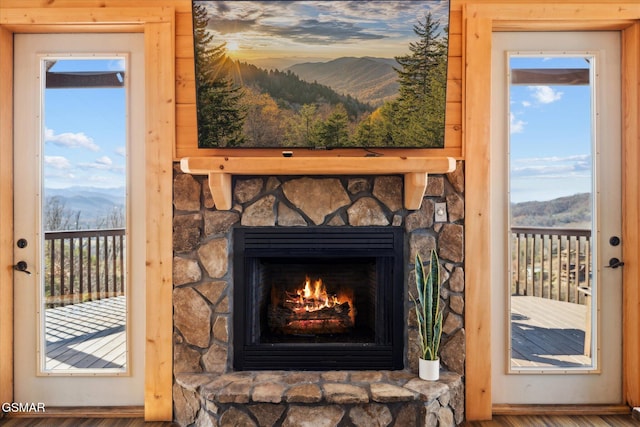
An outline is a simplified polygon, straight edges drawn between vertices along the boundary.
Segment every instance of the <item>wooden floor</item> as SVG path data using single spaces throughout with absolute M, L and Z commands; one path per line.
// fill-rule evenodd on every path
M 147 422 L 146 424 L 142 418 L 7 418 L 5 419 L 0 419 L 0 426 L 5 427 L 169 427 L 178 426 L 178 424 L 167 422 Z
M 101 369 L 105 368 L 122 369 L 126 362 L 126 296 L 120 296 L 54 308 L 46 310 L 46 370 L 81 368 L 86 369 Z
M 591 359 L 584 355 L 584 343 L 586 320 L 586 306 L 577 304 L 528 296 L 511 296 L 512 322 L 512 366 L 517 367 L 579 367 L 591 364 Z
M 462 424 L 463 427 L 615 427 L 640 426 L 640 421 L 634 420 L 631 415 L 619 415 L 597 416 L 593 415 L 585 416 L 546 416 L 542 415 L 534 416 L 523 416 L 503 415 L 494 417 L 492 421 L 485 421 L 467 422 Z
M 629 415 L 592 416 L 494 416 L 493 421 L 469 422 L 462 423 L 461 427 L 617 427 L 640 426 L 640 422 L 635 420 Z M 170 422 L 152 422 L 146 423 L 140 418 L 108 419 L 90 418 L 36 418 L 32 419 L 22 418 L 10 418 L 8 419 L 0 419 L 0 426 L 5 427 L 173 427 L 178 425 Z

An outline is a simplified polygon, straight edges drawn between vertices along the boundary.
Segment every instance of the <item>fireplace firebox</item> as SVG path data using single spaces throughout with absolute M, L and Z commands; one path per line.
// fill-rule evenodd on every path
M 337 228 L 311 227 L 277 227 L 259 228 L 238 228 L 234 230 L 234 338 L 233 357 L 235 370 L 260 370 L 399 369 L 403 369 L 404 319 L 403 255 L 404 251 L 403 230 L 397 227 Z

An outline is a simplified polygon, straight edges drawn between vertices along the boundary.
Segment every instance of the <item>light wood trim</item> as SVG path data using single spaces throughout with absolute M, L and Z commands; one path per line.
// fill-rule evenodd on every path
M 188 36 L 193 37 L 193 24 L 191 8 L 188 13 L 176 13 L 176 36 Z M 176 48 L 176 56 L 185 55 L 187 52 L 181 52 Z M 193 57 L 193 41 L 190 48 L 189 52 L 191 52 L 191 57 Z
M 411 173 L 404 174 L 404 200 L 405 208 L 412 210 L 420 209 L 421 205 L 428 183 L 428 172 L 413 172 Z
M 454 158 L 446 157 L 332 157 L 319 159 L 315 157 L 282 157 L 281 151 L 278 157 L 189 157 L 181 159 L 181 170 L 186 173 L 209 176 L 209 186 L 217 209 L 222 210 L 232 209 L 231 175 L 352 175 L 357 174 L 378 175 L 405 174 L 405 207 L 410 210 L 419 210 L 427 184 L 426 173 L 447 173 L 455 170 L 456 162 Z
M 564 29 L 569 25 L 571 30 L 578 29 L 600 29 L 600 25 L 605 24 L 607 29 L 611 29 L 610 25 L 616 23 L 618 29 L 622 29 L 626 25 L 630 25 L 640 14 L 640 3 L 634 2 L 608 2 L 604 1 L 592 4 L 580 3 L 569 4 L 560 2 L 529 1 L 531 2 L 518 2 L 469 5 L 470 6 L 477 6 L 477 11 L 487 17 L 491 18 L 495 29 L 507 29 L 511 31 L 528 31 L 530 25 L 550 30 Z M 523 28 L 514 28 L 512 24 L 522 22 Z M 547 27 L 542 27 L 546 23 Z
M 9 413 L 6 418 L 44 418 L 48 419 L 61 418 L 100 418 L 104 419 L 123 418 L 142 418 L 144 414 L 144 408 L 140 406 L 96 407 L 51 407 L 47 406 L 44 412 Z
M 640 18 L 640 2 L 624 3 L 609 1 L 577 3 L 505 2 L 474 4 L 470 0 L 463 8 L 465 30 L 463 40 L 466 65 L 464 82 L 466 86 L 464 103 L 466 179 L 473 187 L 467 186 L 465 237 L 466 263 L 465 269 L 466 285 L 465 315 L 467 336 L 466 361 L 466 415 L 469 420 L 487 419 L 492 412 L 490 383 L 491 373 L 491 334 L 489 323 L 488 304 L 489 294 L 478 289 L 489 277 L 485 271 L 491 263 L 491 251 L 480 242 L 489 241 L 491 231 L 482 217 L 488 215 L 489 167 L 488 149 L 491 142 L 487 126 L 490 107 L 490 81 L 491 31 L 518 31 L 541 30 L 546 31 L 624 29 L 623 61 L 632 61 L 625 64 L 622 84 L 624 128 L 623 145 L 624 161 L 622 174 L 625 179 L 623 194 L 623 237 L 625 254 L 623 324 L 624 385 L 623 392 L 627 403 L 636 406 L 640 401 L 640 337 L 637 332 L 640 326 L 639 310 L 640 302 L 638 262 L 640 262 L 640 241 L 636 233 L 639 225 L 640 197 L 638 166 L 640 159 L 638 148 L 638 102 L 639 67 L 638 52 L 640 45 L 638 30 L 634 28 Z
M 129 32 L 145 32 L 146 127 L 147 225 L 147 277 L 145 368 L 145 417 L 150 421 L 172 421 L 172 181 L 172 151 L 175 128 L 174 11 L 173 7 L 105 7 L 104 1 L 95 2 L 97 8 L 83 8 L 88 2 L 71 0 L 56 2 L 54 7 L 40 9 L 27 7 L 42 2 L 24 0 L 16 3 L 10 0 L 4 0 L 0 9 L 0 42 L 6 43 L 13 33 L 30 33 L 54 30 L 61 32 L 101 32 L 107 29 Z M 12 97 L 5 94 L 6 71 L 2 71 L 0 107 L 0 136 L 2 143 L 2 159 L 9 159 L 5 145 L 13 143 L 9 129 L 12 125 L 8 115 L 12 105 Z M 13 370 L 13 345 L 6 346 L 1 341 L 0 358 L 1 375 L 11 376 L 0 380 L 0 395 L 12 397 Z M 4 266 L 0 270 L 0 313 L 6 313 L 11 304 L 2 292 L 5 286 L 13 286 L 9 274 Z M 12 253 L 12 246 L 5 246 L 5 239 L 12 239 L 13 230 L 7 231 L 7 223 L 3 220 L 0 224 L 0 253 Z M 12 66 L 13 57 L 2 43 L 0 53 L 0 71 Z M 0 183 L 0 204 L 12 196 L 12 186 L 5 185 L 5 169 L 1 169 L 2 179 Z M 0 337 L 6 337 L 14 330 L 11 324 L 0 322 Z M 13 214 L 6 205 L 0 205 L 0 215 Z M 129 1 L 109 0 L 109 4 L 131 5 Z M 23 9 L 9 9 L 5 6 L 19 5 Z M 143 4 L 153 5 L 158 3 L 144 0 Z M 161 4 L 172 4 L 167 0 L 160 0 Z M 4 168 L 4 162 L 0 161 L 0 168 Z M 64 5 L 76 6 L 63 9 Z
M 527 415 L 540 415 L 559 416 L 582 415 L 608 415 L 631 414 L 631 407 L 624 405 L 519 405 L 497 404 L 493 406 L 493 415 L 508 415 L 512 416 Z
M 499 22 L 497 27 L 494 27 L 494 31 L 502 32 L 509 31 L 553 31 L 558 25 L 562 24 L 563 31 L 612 31 L 621 30 L 632 24 L 632 20 L 625 21 L 611 20 L 567 22 L 551 21 L 520 21 L 515 20 L 509 21 Z
M 207 148 L 199 149 L 194 146 L 190 148 L 178 147 L 174 161 L 180 161 L 184 158 L 207 157 L 267 157 L 278 158 L 282 156 L 282 151 L 291 151 L 294 157 L 312 157 L 325 159 L 341 157 L 347 157 L 352 158 L 361 157 L 372 154 L 385 158 L 394 157 L 425 157 L 444 158 L 449 157 L 457 159 L 461 158 L 460 151 L 460 147 L 437 149 L 380 149 L 374 148 L 370 149 L 352 148 L 324 150 L 314 150 L 306 148 L 293 148 L 295 149 L 283 148 L 276 149 L 270 148 L 265 148 L 245 149 L 241 148 L 231 149 L 223 149 Z M 193 126 L 183 126 L 193 138 L 197 138 L 197 129 Z M 461 129 L 457 129 L 456 132 L 461 136 Z M 180 134 L 180 138 L 186 135 Z
M 216 209 L 221 210 L 230 210 L 233 204 L 232 195 L 232 175 L 225 173 L 218 173 L 208 172 L 208 183 L 210 192 Z
M 181 168 L 183 172 L 195 174 L 226 173 L 237 175 L 303 175 L 380 174 L 390 174 L 416 172 L 447 173 L 455 170 L 455 159 L 444 157 L 440 158 L 422 157 L 334 157 L 321 159 L 310 157 L 283 157 L 280 152 L 278 157 L 193 157 L 181 159 Z
M 131 31 L 142 32 L 144 27 L 130 28 L 131 24 L 138 24 L 142 25 L 149 22 L 166 22 L 171 23 L 173 19 L 173 8 L 168 7 L 140 8 L 93 8 L 84 7 L 80 8 L 58 8 L 2 9 L 0 16 L 0 25 L 7 25 L 10 29 L 14 26 L 56 26 L 71 22 L 75 25 L 89 25 L 93 27 L 93 32 L 98 32 L 100 26 L 124 25 Z
M 623 89 L 622 93 L 623 113 L 622 136 L 623 140 L 622 155 L 622 191 L 623 205 L 622 228 L 622 247 L 625 264 L 623 271 L 623 384 L 625 402 L 634 407 L 640 406 L 640 340 L 637 335 L 640 330 L 640 311 L 637 307 L 640 303 L 640 269 L 638 262 L 640 255 L 640 236 L 638 232 L 640 221 L 640 195 L 638 187 L 640 183 L 640 127 L 638 122 L 640 115 L 640 91 L 638 77 L 640 66 L 640 51 L 638 46 L 640 38 L 640 24 L 636 23 L 622 32 L 622 67 Z
M 0 154 L 0 278 L 0 402 L 13 402 L 13 271 L 11 267 L 13 260 L 13 104 L 13 34 L 0 27 Z
M 146 324 L 147 336 L 145 356 L 145 421 L 167 421 L 172 419 L 172 388 L 173 374 L 172 341 L 173 319 L 172 293 L 173 287 L 172 255 L 173 251 L 172 234 L 172 151 L 175 135 L 175 95 L 174 48 L 174 26 L 170 23 L 147 23 L 145 29 L 146 130 L 146 195 L 147 217 L 146 229 L 147 241 L 146 296 Z
M 490 82 L 491 62 L 491 21 L 486 18 L 466 19 L 465 62 L 465 97 L 467 107 L 465 113 L 465 181 L 469 183 L 465 193 L 465 301 L 466 361 L 465 375 L 466 417 L 471 420 L 486 420 L 491 418 L 491 271 L 489 267 L 491 259 L 490 232 L 490 200 L 491 194 L 490 171 L 490 112 L 491 86 Z M 466 16 L 474 16 L 467 11 Z
M 111 9 L 122 8 L 128 8 L 132 6 L 139 8 L 156 7 L 169 7 L 180 13 L 191 13 L 191 0 L 137 0 L 133 2 L 129 0 L 32 0 L 2 0 L 2 8 L 23 8 L 27 7 L 40 8 L 45 8 L 49 7 L 53 8 L 107 8 Z M 51 7 L 54 2 L 55 6 Z

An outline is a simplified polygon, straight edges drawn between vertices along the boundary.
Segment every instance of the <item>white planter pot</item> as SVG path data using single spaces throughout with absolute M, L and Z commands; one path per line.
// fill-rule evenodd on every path
M 419 358 L 419 377 L 424 380 L 433 381 L 437 381 L 439 378 L 440 367 L 439 360 L 426 360 Z

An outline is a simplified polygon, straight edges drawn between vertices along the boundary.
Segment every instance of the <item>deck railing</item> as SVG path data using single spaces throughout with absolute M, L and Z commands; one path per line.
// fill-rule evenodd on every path
M 584 304 L 591 288 L 591 231 L 582 229 L 539 228 L 525 227 L 512 227 L 512 278 L 511 287 L 512 295 L 527 295 L 575 303 Z
M 100 229 L 98 230 L 54 231 L 45 233 L 44 283 L 47 308 L 100 299 L 124 294 L 125 282 L 125 229 Z

